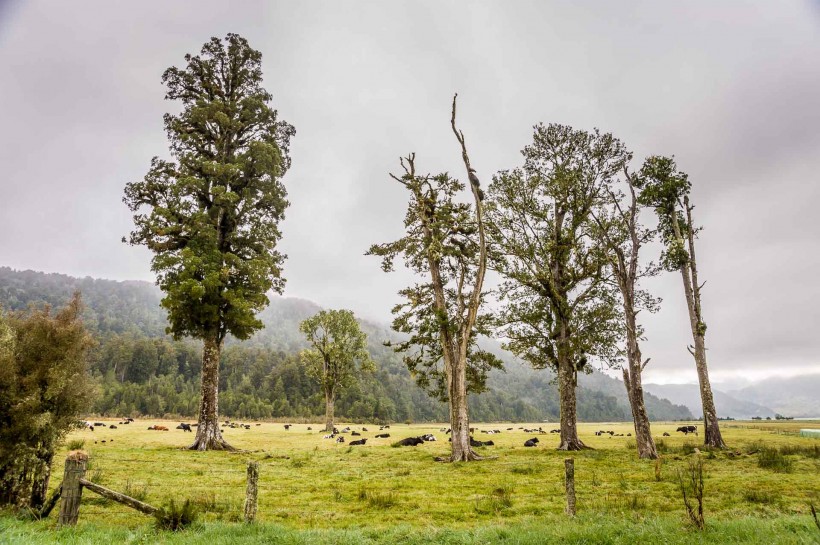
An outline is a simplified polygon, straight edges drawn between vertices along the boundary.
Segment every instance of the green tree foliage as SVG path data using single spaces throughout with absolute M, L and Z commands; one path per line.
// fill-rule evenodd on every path
M 592 233 L 594 226 L 592 212 L 603 205 L 608 181 L 622 170 L 629 156 L 622 143 L 609 134 L 576 130 L 564 125 L 551 124 L 546 126 L 540 124 L 535 127 L 532 144 L 523 148 L 524 168 L 498 173 L 489 189 L 488 223 L 493 246 L 494 266 L 505 279 L 499 287 L 499 296 L 505 306 L 500 318 L 503 336 L 508 339 L 506 347 L 536 368 L 550 368 L 557 371 L 561 398 L 561 449 L 576 450 L 584 446 L 576 435 L 576 403 L 577 371 L 588 370 L 592 359 L 611 361 L 616 358 L 621 326 L 616 296 L 609 283 L 609 255 L 605 247 Z
M 326 406 L 326 431 L 331 432 L 334 426 L 334 406 L 337 393 L 351 385 L 359 372 L 372 372 L 376 368 L 367 349 L 367 336 L 360 328 L 351 310 L 323 310 L 300 323 L 300 330 L 306 337 L 310 347 L 301 351 L 300 358 L 310 377 L 318 382 L 325 396 Z
M 456 96 L 452 104 L 451 127 L 460 145 L 464 165 L 467 171 L 473 203 L 458 202 L 457 197 L 466 189 L 464 184 L 445 173 L 434 175 L 417 173 L 414 153 L 401 160 L 404 175 L 391 177 L 409 191 L 409 199 L 405 220 L 405 236 L 394 242 L 372 245 L 367 254 L 382 257 L 382 269 L 389 273 L 397 256 L 402 256 L 407 267 L 425 280 L 398 293 L 406 300 L 394 308 L 393 330 L 409 335 L 409 340 L 396 344 L 396 350 L 403 353 L 405 363 L 420 385 L 437 397 L 449 401 L 450 411 L 452 462 L 480 459 L 472 450 L 469 439 L 468 392 L 479 392 L 485 389 L 487 374 L 491 369 L 503 367 L 499 359 L 476 345 L 478 336 L 489 333 L 491 318 L 480 311 L 484 300 L 483 284 L 487 265 L 487 246 L 483 217 L 484 195 L 478 178 L 470 163 L 463 133 L 456 128 Z
M 281 179 L 290 166 L 288 151 L 294 128 L 278 118 L 277 112 L 270 107 L 271 94 L 262 87 L 261 53 L 251 48 L 243 37 L 230 33 L 223 41 L 215 37 L 204 45 L 199 56 L 185 55 L 186 68 L 170 67 L 163 75 L 167 99 L 180 102 L 183 110 L 178 114 L 165 114 L 164 123 L 174 161 L 154 158 L 146 178 L 126 185 L 124 201 L 134 214 L 135 228 L 127 242 L 146 246 L 154 253 L 152 268 L 165 295 L 161 304 L 168 310 L 169 330 L 176 338 L 187 336 L 204 340 L 203 386 L 200 421 L 193 449 L 227 448 L 219 432 L 216 388 L 220 347 L 227 334 L 244 340 L 263 325 L 255 315 L 269 303 L 267 291 L 282 292 L 284 281 L 281 275 L 284 256 L 276 249 L 281 236 L 279 225 L 288 204 Z
M 39 509 L 44 503 L 55 449 L 59 441 L 78 424 L 78 416 L 88 409 L 93 392 L 86 370 L 86 352 L 93 342 L 82 324 L 80 296 L 76 294 L 65 308 L 53 315 L 49 306 L 16 312 L 0 317 L 0 504 L 23 506 Z

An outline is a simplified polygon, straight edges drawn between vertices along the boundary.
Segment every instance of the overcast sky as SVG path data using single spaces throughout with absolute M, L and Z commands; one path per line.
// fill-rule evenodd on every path
M 326 307 L 346 307 L 367 318 L 385 322 L 407 275 L 381 273 L 377 258 L 362 255 L 370 244 L 400 237 L 406 199 L 400 187 L 388 177 L 399 156 L 415 150 L 421 170 L 461 172 L 459 150 L 448 126 L 452 92 L 459 92 L 459 115 L 475 168 L 486 183 L 496 171 L 518 166 L 535 122 L 556 122 L 613 132 L 635 152 L 636 164 L 649 154 L 673 154 L 692 180 L 696 220 L 705 227 L 698 246 L 708 337 L 710 371 L 714 381 L 820 371 L 820 30 L 820 2 L 614 2 L 202 2 L 0 2 L 0 265 L 100 278 L 152 280 L 149 251 L 119 242 L 132 226 L 128 211 L 121 201 L 124 184 L 142 178 L 153 155 L 168 155 L 161 115 L 175 106 L 164 101 L 160 74 L 211 37 L 236 31 L 262 52 L 266 84 L 282 117 L 298 129 L 292 148 L 293 167 L 284 179 L 290 200 L 281 248 L 288 254 L 286 295 L 310 299 Z M 691 341 L 679 275 L 668 274 L 646 285 L 665 300 L 659 315 L 642 317 L 649 337 L 642 351 L 652 358 L 645 381 L 695 382 L 694 364 L 685 347 Z

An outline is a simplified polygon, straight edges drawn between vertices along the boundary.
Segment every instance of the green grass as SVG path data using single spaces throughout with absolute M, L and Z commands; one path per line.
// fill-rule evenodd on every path
M 108 545 L 116 543 L 177 545 L 254 545 L 260 543 L 303 545 L 484 545 L 490 543 L 505 543 L 519 545 L 541 545 L 547 543 L 559 543 L 563 545 L 614 545 L 653 544 L 676 545 L 700 544 L 791 545 L 818 543 L 820 533 L 808 516 L 748 517 L 710 521 L 703 532 L 696 531 L 674 516 L 657 517 L 580 515 L 574 519 L 553 517 L 510 524 L 486 524 L 469 529 L 436 528 L 401 525 L 385 529 L 359 528 L 337 529 L 293 529 L 280 524 L 239 524 L 197 523 L 188 530 L 177 532 L 159 531 L 146 524 L 134 529 L 92 525 L 56 530 L 43 523 L 31 523 L 0 517 L 0 542 L 10 545 L 50 545 L 56 543 L 63 545 Z
M 286 432 L 282 424 L 264 423 L 249 430 L 225 428 L 225 437 L 242 452 L 194 452 L 183 449 L 194 437 L 174 428 L 174 423 L 146 419 L 116 430 L 78 431 L 67 439 L 84 441 L 91 457 L 89 479 L 102 478 L 106 487 L 139 494 L 146 503 L 159 507 L 173 499 L 179 504 L 189 498 L 201 514 L 196 525 L 178 536 L 161 534 L 160 542 L 177 543 L 185 536 L 193 543 L 253 542 L 280 536 L 287 543 L 351 543 L 430 542 L 458 544 L 494 541 L 536 544 L 538 536 L 561 536 L 568 543 L 645 543 L 654 532 L 664 532 L 670 543 L 685 543 L 695 535 L 709 542 L 746 543 L 805 543 L 817 531 L 809 513 L 809 502 L 820 503 L 820 461 L 815 438 L 800 438 L 795 430 L 806 423 L 721 423 L 729 450 L 705 450 L 697 437 L 674 434 L 679 423 L 654 423 L 652 430 L 664 454 L 660 481 L 655 478 L 655 461 L 639 459 L 625 444 L 634 438 L 593 435 L 602 424 L 579 424 L 580 437 L 595 450 L 570 453 L 556 451 L 557 436 L 543 435 L 537 448 L 525 448 L 522 443 L 531 436 L 517 429 L 526 424 L 504 425 L 504 433 L 491 437 L 496 444 L 481 451 L 495 458 L 473 463 L 447 464 L 433 461 L 450 449 L 439 425 L 392 425 L 389 439 L 375 439 L 379 427 L 369 426 L 367 446 L 353 448 L 322 439 L 322 433 L 299 423 Z M 56 512 L 46 521 L 27 523 L 2 518 L 0 543 L 157 542 L 150 517 L 84 491 L 77 530 L 54 530 Z M 706 534 L 694 534 L 687 521 L 675 475 L 699 455 L 704 460 Z M 260 467 L 258 524 L 254 529 L 232 523 L 241 519 L 247 460 L 257 460 Z M 575 458 L 578 523 L 564 520 L 564 458 Z M 761 454 L 768 448 L 791 461 L 790 474 L 759 467 Z M 440 440 L 415 447 L 390 448 L 393 441 L 430 432 Z M 66 448 L 56 455 L 51 486 L 54 490 L 61 479 Z M 631 432 L 630 423 L 604 424 L 618 433 Z M 171 432 L 147 431 L 148 425 L 166 424 Z M 500 428 L 502 424 L 476 425 L 480 429 Z

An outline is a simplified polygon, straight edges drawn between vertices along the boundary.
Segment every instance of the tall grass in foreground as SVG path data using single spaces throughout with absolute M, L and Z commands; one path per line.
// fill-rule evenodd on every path
M 385 545 L 389 544 L 426 545 L 484 545 L 498 543 L 514 543 L 518 545 L 540 545 L 546 543 L 573 545 L 600 543 L 610 545 L 648 545 L 663 544 L 668 545 L 741 543 L 751 545 L 793 545 L 815 543 L 819 534 L 810 515 L 791 515 L 774 518 L 748 517 L 725 519 L 710 519 L 710 525 L 695 536 L 689 526 L 681 525 L 679 516 L 645 517 L 638 525 L 633 518 L 617 514 L 609 515 L 580 513 L 573 521 L 562 516 L 546 517 L 536 523 L 518 524 L 487 524 L 468 529 L 421 527 L 402 525 L 380 529 L 358 527 L 298 530 L 275 524 L 259 523 L 253 525 L 214 523 L 196 523 L 184 532 L 157 531 L 147 523 L 135 529 L 87 525 L 57 530 L 46 521 L 33 523 L 0 516 L 0 540 L 6 545 L 50 545 L 54 543 L 93 545 L 110 545 L 114 543 L 146 543 L 166 545 L 248 545 L 262 543 L 286 543 L 290 545 Z

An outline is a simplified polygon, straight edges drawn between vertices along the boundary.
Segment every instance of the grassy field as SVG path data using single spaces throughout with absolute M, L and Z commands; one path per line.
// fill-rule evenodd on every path
M 81 441 L 91 457 L 87 479 L 159 506 L 171 498 L 193 500 L 202 512 L 198 526 L 178 536 L 152 533 L 151 518 L 85 490 L 77 530 L 54 531 L 55 517 L 35 523 L 0 517 L 0 543 L 186 542 L 215 544 L 245 540 L 295 543 L 346 542 L 536 543 L 548 536 L 572 543 L 648 543 L 657 534 L 659 543 L 816 543 L 820 534 L 809 514 L 809 501 L 820 507 L 820 440 L 796 436 L 800 427 L 820 427 L 818 422 L 722 422 L 728 450 L 711 452 L 702 449 L 699 437 L 685 437 L 673 430 L 683 423 L 654 423 L 653 430 L 663 452 L 659 482 L 654 461 L 637 460 L 631 437 L 594 436 L 595 429 L 630 433 L 631 423 L 580 424 L 581 439 L 595 449 L 571 454 L 555 451 L 556 435 L 541 435 L 539 448 L 524 448 L 524 441 L 533 436 L 518 429 L 532 424 L 476 424 L 477 429 L 501 429 L 498 435 L 475 434 L 476 439 L 495 441 L 496 446 L 478 449 L 494 459 L 469 464 L 436 464 L 433 457 L 446 454 L 449 446 L 440 425 L 392 425 L 389 439 L 374 439 L 378 426 L 367 426 L 368 445 L 353 447 L 323 439 L 319 425 L 296 424 L 287 432 L 281 423 L 253 424 L 250 430 L 225 428 L 226 438 L 242 452 L 189 452 L 182 448 L 192 441 L 192 434 L 173 429 L 177 422 L 141 419 L 131 425 L 73 433 L 56 459 L 52 488 L 60 483 L 65 452 Z M 699 455 L 704 463 L 707 532 L 699 534 L 687 524 L 677 477 Z M 247 459 L 260 462 L 259 524 L 250 529 L 236 523 L 241 515 Z M 575 458 L 579 518 L 570 522 L 564 517 L 563 460 L 570 455 Z M 440 441 L 415 447 L 391 448 L 394 440 L 432 432 Z M 147 431 L 152 423 L 169 426 L 168 432 Z

